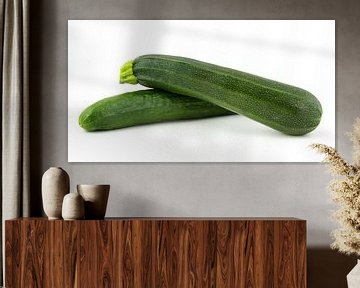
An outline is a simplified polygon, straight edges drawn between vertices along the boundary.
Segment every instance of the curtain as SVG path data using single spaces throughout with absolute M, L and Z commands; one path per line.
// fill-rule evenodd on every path
M 5 251 L 4 234 L 4 221 L 12 218 L 29 216 L 29 179 L 30 173 L 29 168 L 29 118 L 28 69 L 29 25 L 29 0 L 0 0 L 0 35 L 1 87 L 1 131 L 2 139 L 1 146 L 2 150 L 1 157 L 1 180 L 2 188 L 1 192 L 2 206 L 2 251 L 1 260 L 3 276 L 4 276 Z M 3 283 L 4 277 L 1 277 Z

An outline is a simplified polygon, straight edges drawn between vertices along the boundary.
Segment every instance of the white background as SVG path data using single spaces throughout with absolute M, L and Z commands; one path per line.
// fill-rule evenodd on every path
M 68 161 L 73 162 L 247 162 L 306 162 L 318 161 L 323 158 L 308 148 L 309 144 L 317 142 L 335 146 L 335 21 L 82 21 L 70 20 L 68 26 Z M 314 94 L 323 105 L 323 116 L 320 125 L 314 132 L 300 137 L 288 136 L 241 116 L 231 116 L 189 121 L 155 124 L 111 131 L 91 133 L 83 131 L 78 125 L 77 119 L 82 110 L 94 102 L 108 96 L 145 88 L 139 85 L 118 85 L 120 67 L 123 63 L 140 55 L 153 53 L 176 55 L 192 58 L 244 71 L 303 88 Z

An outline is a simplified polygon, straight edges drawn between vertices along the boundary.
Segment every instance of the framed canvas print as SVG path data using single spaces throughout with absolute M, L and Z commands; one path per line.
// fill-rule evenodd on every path
M 322 143 L 335 147 L 335 20 L 147 20 L 68 20 L 68 162 L 316 162 L 322 159 L 308 147 L 313 143 Z

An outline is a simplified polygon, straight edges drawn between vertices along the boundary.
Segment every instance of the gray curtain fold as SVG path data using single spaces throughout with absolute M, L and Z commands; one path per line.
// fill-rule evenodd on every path
M 29 0 L 0 0 L 1 18 L 0 24 L 1 56 L 1 94 L 2 98 L 1 105 L 1 128 L 2 140 L 1 144 L 2 148 L 1 159 L 1 180 L 2 188 L 1 192 L 2 206 L 2 262 L 3 272 L 5 262 L 4 221 L 12 218 L 29 216 L 29 199 L 30 191 L 29 178 L 30 174 L 29 157 L 29 102 L 28 86 L 29 24 Z

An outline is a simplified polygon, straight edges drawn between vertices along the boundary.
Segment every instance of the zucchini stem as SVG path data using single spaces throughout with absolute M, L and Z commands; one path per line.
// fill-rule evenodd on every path
M 125 83 L 134 84 L 134 85 L 138 83 L 138 81 L 136 77 L 133 73 L 133 60 L 129 60 L 131 61 L 128 61 L 120 67 L 120 83 Z

